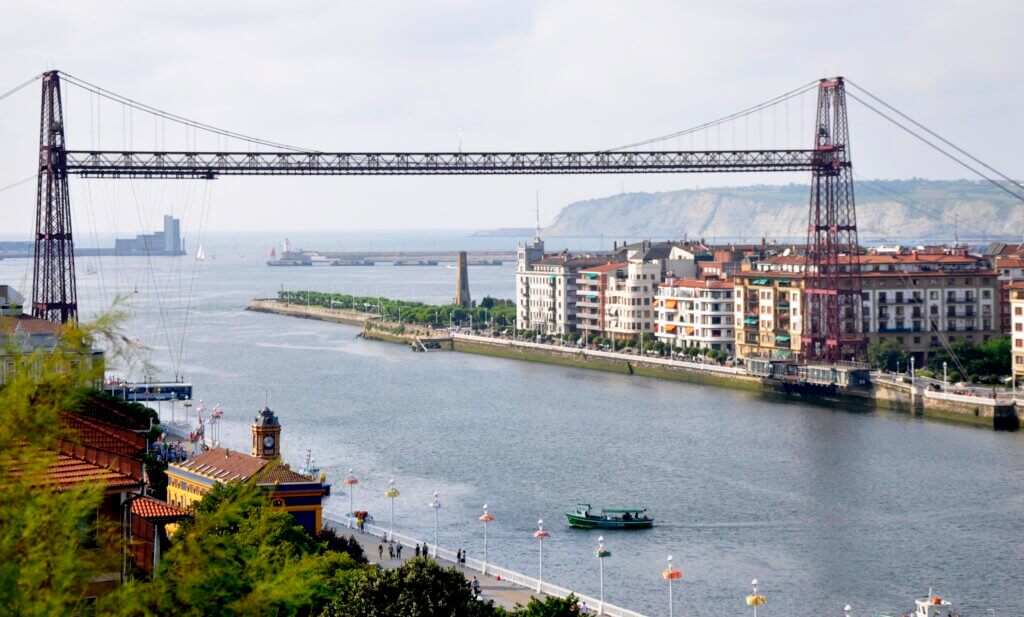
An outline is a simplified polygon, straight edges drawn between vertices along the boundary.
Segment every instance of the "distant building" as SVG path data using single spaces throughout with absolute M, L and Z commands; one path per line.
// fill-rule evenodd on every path
M 668 343 L 673 347 L 711 349 L 723 351 L 732 355 L 734 348 L 734 310 L 733 301 L 734 285 L 731 281 L 711 280 L 681 279 L 659 285 L 654 301 L 655 319 L 655 335 L 658 340 Z
M 163 220 L 163 230 L 152 234 L 139 235 L 132 239 L 115 239 L 114 254 L 119 256 L 138 255 L 161 256 L 174 256 L 185 255 L 184 243 L 181 237 L 180 220 L 170 215 L 164 215 Z
M 167 469 L 168 483 L 167 493 L 169 504 L 187 511 L 216 485 L 239 481 L 253 481 L 268 497 L 271 508 L 290 512 L 298 524 L 317 535 L 322 529 L 323 499 L 330 495 L 330 487 L 322 473 L 319 478 L 293 471 L 288 465 L 280 462 L 280 440 L 281 426 L 273 412 L 265 407 L 257 416 L 252 426 L 253 455 L 222 448 L 213 448 L 183 462 L 170 464 Z

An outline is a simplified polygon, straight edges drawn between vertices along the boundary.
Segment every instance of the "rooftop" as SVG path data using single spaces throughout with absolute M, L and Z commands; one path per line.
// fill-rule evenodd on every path
M 24 314 L 20 314 L 14 316 L 0 315 L 0 334 L 5 335 L 25 334 L 30 335 L 40 334 L 55 335 L 60 332 L 61 325 L 50 321 Z
M 723 280 L 711 280 L 681 279 L 671 282 L 673 283 L 664 286 L 701 288 L 714 289 L 730 289 L 734 288 L 734 282 Z
M 626 262 L 609 262 L 604 264 L 586 268 L 584 272 L 608 272 L 618 270 L 627 266 Z
M 189 517 L 188 513 L 164 502 L 148 497 L 143 496 L 135 499 L 131 502 L 131 509 L 133 514 L 152 522 L 173 522 Z
M 269 462 L 261 458 L 219 447 L 211 449 L 181 463 L 173 463 L 168 466 L 169 471 L 178 470 L 190 472 L 224 483 L 240 479 L 249 479 Z

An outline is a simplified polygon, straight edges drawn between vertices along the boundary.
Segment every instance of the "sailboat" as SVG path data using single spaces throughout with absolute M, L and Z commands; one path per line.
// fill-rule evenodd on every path
M 194 257 L 195 261 L 205 261 L 206 259 L 205 253 L 204 249 L 202 245 L 200 245 L 197 250 L 195 258 Z

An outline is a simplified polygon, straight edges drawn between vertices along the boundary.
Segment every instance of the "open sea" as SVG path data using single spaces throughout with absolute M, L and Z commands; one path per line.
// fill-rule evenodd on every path
M 360 481 L 354 496 L 356 508 L 370 510 L 378 524 L 388 525 L 387 481 L 393 477 L 402 495 L 396 500 L 396 530 L 433 542 L 432 491 L 440 493 L 440 544 L 482 556 L 481 506 L 487 502 L 496 519 L 489 527 L 490 561 L 535 576 L 537 568 L 536 520 L 543 518 L 552 535 L 545 543 L 545 580 L 597 596 L 597 532 L 568 529 L 563 513 L 581 500 L 599 506 L 646 506 L 658 522 L 651 531 L 603 532 L 612 555 L 605 563 L 605 600 L 651 615 L 667 614 L 667 585 L 660 575 L 670 553 L 684 576 L 675 594 L 675 614 L 701 616 L 748 614 L 743 600 L 756 576 L 768 600 L 761 617 L 840 615 L 848 602 L 859 617 L 875 610 L 907 611 L 931 586 L 966 616 L 1024 615 L 1024 432 L 1004 433 L 867 409 L 807 404 L 750 392 L 447 352 L 413 353 L 403 346 L 362 341 L 353 327 L 244 311 L 249 299 L 304 288 L 444 303 L 454 294 L 455 270 L 445 267 L 267 267 L 266 254 L 281 238 L 252 235 L 212 235 L 204 247 L 215 258 L 198 264 L 189 257 L 78 258 L 77 267 L 83 318 L 96 314 L 122 294 L 131 316 L 125 333 L 147 345 L 162 380 L 179 373 L 195 385 L 196 397 L 223 407 L 222 443 L 248 451 L 250 422 L 269 391 L 269 403 L 282 420 L 283 457 L 298 468 L 309 451 L 334 485 L 327 512 L 343 515 L 350 500 L 341 481 L 351 467 Z M 296 234 L 290 239 L 300 247 L 337 250 L 514 248 L 516 238 L 469 238 L 458 232 Z M 512 298 L 514 265 L 469 268 L 472 295 Z M 0 260 L 0 279 L 30 296 L 30 260 Z M 569 248 L 610 248 L 611 239 L 573 239 Z

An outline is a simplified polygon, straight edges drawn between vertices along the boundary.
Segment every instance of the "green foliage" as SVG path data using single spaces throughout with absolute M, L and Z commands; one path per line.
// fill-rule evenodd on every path
M 496 326 L 512 326 L 515 322 L 515 303 L 511 300 L 504 300 L 486 297 L 481 301 L 479 306 L 467 308 L 456 305 L 430 305 L 420 302 L 374 297 L 354 296 L 346 294 L 333 294 L 303 290 L 288 291 L 282 290 L 278 292 L 278 301 L 296 304 L 341 309 L 377 315 L 387 320 L 398 321 L 400 316 L 402 322 L 439 327 L 448 325 L 450 317 L 454 323 L 468 323 L 471 317 L 475 328 L 483 326 L 484 322 L 492 320 Z
M 519 607 L 515 614 L 520 617 L 575 617 L 581 614 L 577 599 L 572 595 L 564 599 L 552 597 L 546 597 L 544 600 L 534 599 L 525 607 Z
M 52 445 L 63 436 L 60 415 L 83 404 L 84 387 L 102 378 L 102 366 L 85 360 L 97 339 L 116 334 L 117 321 L 107 315 L 98 324 L 64 328 L 54 349 L 21 356 L 12 351 L 11 359 L 19 368 L 0 391 L 3 420 L 0 424 L 0 604 L 7 615 L 73 615 L 85 609 L 84 597 L 89 581 L 99 573 L 118 572 L 113 530 L 106 528 L 94 517 L 102 499 L 102 486 L 56 486 L 48 470 L 58 457 Z
M 868 361 L 873 367 L 890 371 L 896 371 L 901 368 L 909 368 L 909 355 L 903 347 L 888 339 L 884 339 L 870 344 L 867 349 L 867 355 Z
M 327 550 L 331 551 L 347 553 L 353 560 L 359 563 L 367 563 L 363 548 L 359 542 L 352 535 L 346 536 L 339 534 L 331 527 L 324 527 L 321 532 L 318 539 L 324 544 Z
M 481 602 L 474 599 L 464 576 L 454 568 L 445 569 L 432 560 L 416 557 L 394 570 L 364 569 L 350 583 L 343 593 L 332 601 L 324 612 L 324 616 L 335 617 L 484 617 L 496 614 L 492 602 Z
M 977 345 L 961 339 L 949 344 L 949 350 L 942 348 L 932 355 L 928 365 L 932 372 L 941 377 L 943 368 L 943 362 L 947 363 L 949 381 L 953 382 L 965 379 L 985 383 L 997 383 L 1001 377 L 1010 374 L 1010 336 L 1002 336 Z M 961 373 L 959 366 L 963 366 L 966 374 Z M 954 357 L 959 361 L 959 365 L 954 361 Z

